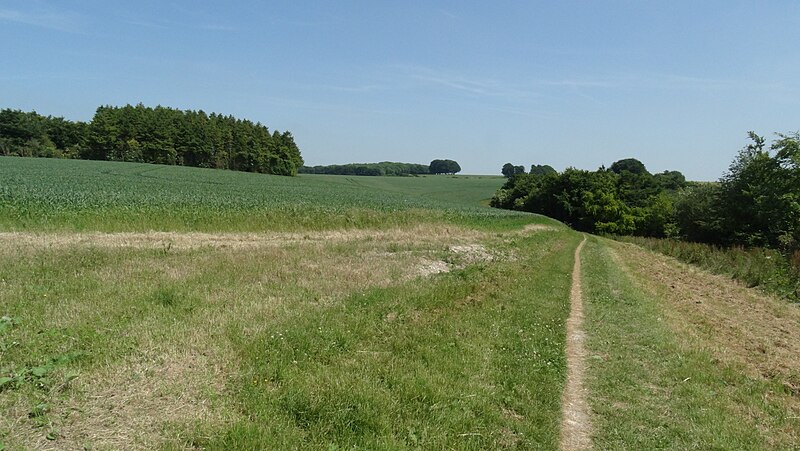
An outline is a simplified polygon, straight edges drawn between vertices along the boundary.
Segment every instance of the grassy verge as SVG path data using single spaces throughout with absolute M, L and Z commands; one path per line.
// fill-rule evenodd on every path
M 343 230 L 330 234 L 204 236 L 197 234 L 152 235 L 105 235 L 101 238 L 63 233 L 0 237 L 0 315 L 9 317 L 0 321 L 0 376 L 10 378 L 0 389 L 0 443 L 13 448 L 182 448 L 193 445 L 245 448 L 341 445 L 373 447 L 554 447 L 558 436 L 559 399 L 563 376 L 563 320 L 566 315 L 571 252 L 577 238 L 569 230 L 523 230 L 517 217 L 473 228 L 453 224 L 423 225 L 365 232 Z M 430 275 L 430 268 L 449 269 L 451 273 Z
M 781 296 L 796 302 L 800 301 L 800 270 L 792 265 L 788 259 L 777 251 L 763 248 L 722 248 L 700 243 L 691 243 L 670 239 L 661 239 L 637 237 L 615 237 L 617 240 L 636 244 L 657 252 L 670 256 L 687 263 L 694 264 L 718 274 L 726 275 L 745 284 L 749 287 L 757 287 L 767 292 Z
M 195 441 L 196 445 L 227 449 L 350 448 L 379 449 L 416 448 L 428 449 L 557 448 L 561 394 L 565 372 L 563 351 L 564 337 L 563 327 L 568 308 L 571 256 L 577 237 L 551 233 L 515 242 L 522 260 L 494 265 L 477 265 L 443 276 L 423 285 L 414 283 L 355 294 L 333 308 L 291 315 L 254 337 L 243 337 L 232 331 L 244 368 L 235 393 L 244 420 Z
M 630 249 L 612 250 L 614 245 L 603 239 L 592 239 L 584 249 L 584 284 L 590 356 L 589 384 L 594 415 L 594 444 L 599 449 L 789 449 L 795 446 L 799 430 L 791 407 L 792 394 L 781 381 L 754 374 L 743 363 L 727 357 L 734 352 L 725 348 L 740 337 L 717 343 L 711 340 L 721 335 L 720 325 L 726 320 L 700 321 L 693 307 L 716 300 L 720 288 L 699 285 L 699 280 L 692 279 L 690 285 L 680 286 L 674 277 L 666 277 L 662 285 L 649 282 L 653 263 L 640 254 L 635 260 Z M 694 300 L 678 297 L 674 299 L 681 310 L 664 301 L 678 289 L 683 296 L 699 296 L 699 291 L 708 290 L 708 295 Z M 746 340 L 740 352 L 747 355 Z M 739 328 L 731 326 L 727 333 L 734 333 Z M 707 335 L 696 332 L 712 329 Z

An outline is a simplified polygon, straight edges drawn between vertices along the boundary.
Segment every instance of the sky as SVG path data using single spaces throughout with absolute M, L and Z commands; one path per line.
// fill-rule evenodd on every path
M 650 171 L 679 170 L 692 180 L 717 180 L 747 141 L 749 129 L 768 137 L 800 130 L 800 1 L 720 1 L 468 1 L 192 1 L 0 0 L 0 106 L 88 122 L 99 105 L 146 104 L 221 113 L 260 122 L 272 129 L 291 131 L 308 165 L 387 161 L 427 163 L 436 158 L 456 159 L 466 174 L 498 174 L 504 163 L 592 169 L 629 157 L 640 159 Z

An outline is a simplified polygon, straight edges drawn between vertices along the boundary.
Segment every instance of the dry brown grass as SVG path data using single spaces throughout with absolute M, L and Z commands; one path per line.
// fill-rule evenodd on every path
M 499 256 L 486 246 L 489 235 L 461 228 L 436 225 L 381 231 L 356 230 L 307 234 L 201 234 L 197 233 L 47 234 L 0 233 L 0 253 L 25 257 L 84 249 L 115 254 L 123 251 L 125 257 L 75 276 L 97 279 L 132 298 L 142 297 L 160 283 L 184 285 L 200 297 L 199 305 L 191 314 L 166 326 L 148 324 L 146 319 L 133 322 L 119 333 L 135 335 L 139 348 L 123 356 L 108 355 L 106 363 L 84 372 L 52 404 L 51 427 L 58 432 L 57 449 L 83 449 L 84 444 L 96 449 L 151 449 L 172 441 L 180 445 L 180 437 L 169 437 L 164 428 L 182 428 L 199 422 L 210 425 L 234 421 L 239 414 L 228 401 L 227 380 L 238 377 L 236 354 L 224 331 L 233 323 L 248 337 L 268 328 L 274 319 L 301 309 L 327 308 L 352 292 L 378 286 L 386 286 L 448 270 L 452 267 L 493 260 Z M 115 315 L 115 299 L 94 299 L 91 303 L 80 297 L 62 299 L 45 309 L 46 322 L 53 327 L 68 327 L 86 320 L 91 314 Z M 43 438 L 42 430 L 32 427 L 27 417 L 31 402 L 19 397 L 4 404 L 9 407 L 0 426 L 12 431 L 7 441 L 38 450 L 52 448 L 54 444 Z M 151 249 L 167 249 L 162 254 Z
M 0 247 L 13 246 L 28 248 L 58 248 L 72 246 L 79 246 L 183 250 L 207 247 L 218 249 L 232 249 L 236 250 L 293 244 L 320 242 L 324 243 L 362 240 L 404 242 L 435 242 L 442 239 L 447 240 L 479 239 L 486 234 L 455 226 L 422 224 L 411 227 L 382 230 L 360 229 L 296 233 L 285 232 L 255 233 L 148 232 L 92 233 L 46 233 L 24 232 L 0 232 Z
M 522 228 L 522 233 L 534 233 L 538 232 L 557 231 L 558 229 L 553 226 L 542 224 L 527 224 Z

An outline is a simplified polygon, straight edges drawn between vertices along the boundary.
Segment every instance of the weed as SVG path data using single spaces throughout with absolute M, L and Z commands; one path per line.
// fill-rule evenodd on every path
M 42 388 L 51 386 L 52 382 L 50 378 L 51 374 L 59 367 L 66 365 L 76 360 L 85 354 L 81 352 L 70 352 L 50 359 L 45 363 L 37 366 L 29 367 L 22 367 L 11 372 L 11 376 L 0 377 L 0 392 L 4 389 L 17 388 L 25 382 L 29 382 L 37 387 Z M 67 383 L 77 377 L 77 373 L 71 372 L 66 376 L 64 383 Z

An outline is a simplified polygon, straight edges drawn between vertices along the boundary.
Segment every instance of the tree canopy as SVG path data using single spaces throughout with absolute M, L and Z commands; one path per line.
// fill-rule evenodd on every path
M 541 175 L 554 174 L 558 172 L 555 169 L 548 165 L 539 165 L 535 164 L 531 166 L 529 173 L 535 175 Z
M 0 154 L 8 155 L 55 157 L 138 162 L 218 168 L 283 175 L 295 175 L 304 162 L 291 132 L 271 132 L 262 124 L 213 113 L 209 115 L 203 111 L 181 110 L 158 106 L 154 108 L 139 105 L 122 107 L 104 106 L 98 107 L 91 123 L 73 122 L 64 119 L 7 109 L 0 111 Z
M 737 154 L 727 171 L 716 183 L 688 183 L 681 172 L 673 171 L 651 174 L 641 162 L 632 158 L 616 161 L 606 170 L 587 171 L 570 168 L 561 173 L 536 171 L 511 177 L 490 202 L 493 206 L 541 213 L 563 221 L 580 230 L 661 237 L 667 236 L 720 245 L 763 246 L 776 248 L 786 252 L 800 252 L 800 134 L 776 134 L 776 138 L 769 147 L 765 138 L 749 131 L 750 143 Z M 504 174 L 514 166 L 509 163 L 503 167 Z
M 514 174 L 495 195 L 491 202 L 492 206 L 540 213 L 563 221 L 580 230 L 601 233 L 626 234 L 639 234 L 651 236 L 668 236 L 674 234 L 673 202 L 669 194 L 675 190 L 660 189 L 654 178 L 638 160 L 629 159 L 616 162 L 610 166 L 616 170 L 600 168 L 594 172 L 570 168 L 559 174 L 550 166 L 532 165 L 530 174 Z M 672 180 L 685 180 L 679 172 L 671 171 Z M 504 171 L 514 167 L 510 163 L 503 167 Z
M 453 174 L 457 173 L 461 171 L 461 167 L 456 161 L 448 159 L 436 159 L 430 162 L 429 169 L 430 174 Z

